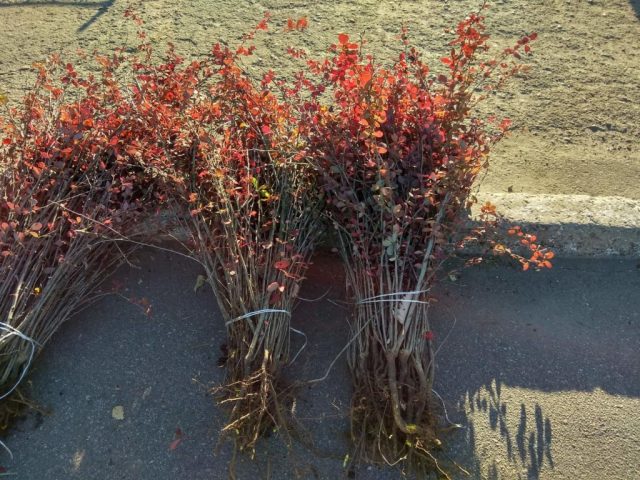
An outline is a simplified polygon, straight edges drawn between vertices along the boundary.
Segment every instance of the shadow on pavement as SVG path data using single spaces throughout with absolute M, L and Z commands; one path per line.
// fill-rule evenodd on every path
M 536 398 L 587 392 L 602 391 L 611 397 L 640 398 L 640 377 L 636 366 L 640 360 L 637 347 L 640 343 L 640 271 L 635 260 L 580 260 L 558 259 L 551 271 L 525 273 L 507 266 L 487 265 L 465 270 L 457 282 L 445 281 L 437 289 L 432 315 L 437 326 L 438 339 L 448 337 L 439 355 L 436 384 L 451 409 L 459 412 L 452 420 L 468 427 L 451 439 L 459 451 L 454 456 L 460 460 L 471 459 L 472 478 L 506 479 L 511 478 L 539 479 L 542 470 L 556 468 L 553 452 L 555 426 L 549 417 L 560 413 L 545 411 Z M 478 427 L 483 427 L 504 450 L 502 457 L 512 464 L 517 477 L 499 474 L 499 464 L 482 468 L 478 456 L 482 449 L 476 444 Z M 572 407 L 563 403 L 562 407 L 569 412 Z M 509 388 L 509 397 L 505 398 L 505 387 Z
M 630 0 L 630 3 L 633 8 L 635 12 L 637 17 L 640 19 L 640 0 Z

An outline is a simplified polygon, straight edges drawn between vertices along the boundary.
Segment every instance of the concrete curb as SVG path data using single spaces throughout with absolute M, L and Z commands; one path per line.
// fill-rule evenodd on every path
M 553 249 L 558 255 L 566 257 L 600 257 L 619 256 L 640 258 L 640 201 L 616 196 L 596 197 L 585 195 L 537 195 L 521 193 L 496 193 L 484 192 L 478 195 L 479 205 L 487 201 L 495 205 L 508 222 L 512 222 L 530 230 L 537 235 L 541 243 Z
M 620 257 L 640 258 L 640 201 L 623 197 L 605 196 L 596 197 L 585 195 L 541 195 L 521 193 L 500 193 L 482 192 L 477 194 L 478 202 L 472 210 L 472 216 L 476 215 L 481 205 L 488 201 L 495 205 L 509 225 L 520 225 L 529 233 L 535 233 L 541 245 L 552 248 L 557 256 L 581 258 Z M 172 225 L 172 215 L 163 211 L 157 218 L 142 225 L 141 234 L 156 239 L 187 241 L 189 236 L 185 230 L 179 226 Z M 471 246 L 468 253 L 477 253 Z M 169 232 L 169 234 L 158 235 L 158 232 Z

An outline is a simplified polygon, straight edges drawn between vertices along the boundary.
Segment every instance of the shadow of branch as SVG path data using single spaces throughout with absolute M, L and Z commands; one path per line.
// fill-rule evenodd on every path
M 94 15 L 82 25 L 78 28 L 78 32 L 83 32 L 99 19 L 103 15 L 104 15 L 113 4 L 115 0 L 109 0 L 104 2 L 98 9 Z
M 472 478 L 492 480 L 512 480 L 512 476 L 505 477 L 500 464 L 504 459 L 519 471 L 518 478 L 530 480 L 538 480 L 543 469 L 555 467 L 552 451 L 553 433 L 550 419 L 544 414 L 540 404 L 528 405 L 521 401 L 519 408 L 519 417 L 515 433 L 510 425 L 514 425 L 513 421 L 509 422 L 508 417 L 517 407 L 501 398 L 501 383 L 495 380 L 474 392 L 468 391 L 458 409 L 460 413 L 456 420 L 465 427 L 464 439 L 451 437 L 449 440 L 455 445 L 451 460 L 464 458 L 473 459 L 471 465 L 466 465 Z M 488 463 L 482 464 L 478 455 L 478 428 L 486 431 L 487 427 L 499 435 L 493 437 L 496 441 L 490 448 L 498 454 L 503 450 L 506 455 L 498 455 Z
M 92 1 L 72 0 L 64 0 L 60 1 L 52 0 L 25 0 L 21 1 L 6 1 L 0 2 L 0 8 L 5 7 L 59 7 L 92 8 L 98 8 L 94 15 L 78 28 L 77 32 L 82 32 L 89 28 L 94 23 L 103 15 L 107 12 L 110 7 L 115 3 L 115 0 Z

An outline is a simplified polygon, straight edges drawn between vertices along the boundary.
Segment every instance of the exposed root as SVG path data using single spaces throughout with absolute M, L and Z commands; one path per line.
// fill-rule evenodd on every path
M 268 359 L 264 360 L 262 366 L 252 374 L 245 378 L 238 372 L 229 372 L 231 377 L 241 378 L 230 382 L 225 385 L 215 388 L 213 392 L 218 399 L 218 403 L 229 410 L 228 421 L 221 433 L 221 439 L 229 438 L 233 439 L 236 450 L 254 455 L 256 444 L 261 437 L 269 435 L 270 431 L 284 432 L 288 443 L 288 427 L 290 423 L 288 419 L 287 406 L 291 400 L 290 389 L 286 389 L 274 379 L 278 378 L 268 366 Z
M 439 447 L 440 442 L 437 436 L 436 420 L 429 403 L 429 396 L 426 400 L 415 394 L 420 391 L 422 381 L 409 366 L 395 368 L 399 359 L 391 359 L 388 353 L 387 357 L 379 356 L 370 359 L 370 371 L 366 376 L 362 370 L 354 380 L 354 394 L 352 403 L 351 426 L 352 438 L 356 451 L 355 458 L 362 461 L 392 465 L 403 463 L 411 470 L 422 473 L 435 470 L 446 476 L 430 451 Z M 402 384 L 397 380 L 400 375 L 404 378 Z M 386 368 L 382 368 L 383 363 L 387 363 Z
M 15 390 L 12 394 L 5 398 L 0 403 L 0 432 L 6 432 L 13 424 L 14 420 L 23 416 L 26 410 L 30 408 L 34 408 L 38 410 L 37 406 L 27 399 L 20 390 Z
M 401 300 L 394 302 L 374 302 L 364 301 L 356 308 L 354 329 L 357 333 L 357 339 L 349 349 L 349 364 L 353 378 L 354 391 L 351 416 L 351 435 L 355 450 L 354 461 L 398 465 L 419 475 L 435 471 L 444 478 L 449 478 L 447 473 L 439 464 L 434 451 L 441 448 L 439 423 L 432 398 L 433 370 L 435 351 L 432 341 L 419 334 L 430 330 L 427 312 L 428 305 L 426 301 L 413 302 L 412 308 L 402 311 L 396 306 L 403 304 Z M 392 319 L 391 323 L 396 329 L 384 338 L 390 332 L 385 319 Z M 397 316 L 399 311 L 403 312 L 402 317 Z

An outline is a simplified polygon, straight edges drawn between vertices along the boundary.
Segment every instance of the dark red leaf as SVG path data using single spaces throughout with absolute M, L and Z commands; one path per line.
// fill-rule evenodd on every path
M 274 266 L 276 269 L 283 270 L 287 269 L 290 265 L 291 264 L 290 260 L 286 259 L 283 259 L 276 262 L 275 262 Z

